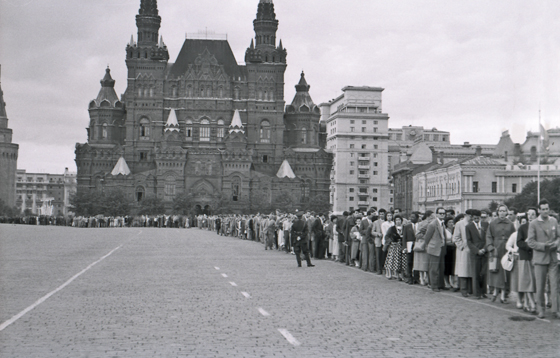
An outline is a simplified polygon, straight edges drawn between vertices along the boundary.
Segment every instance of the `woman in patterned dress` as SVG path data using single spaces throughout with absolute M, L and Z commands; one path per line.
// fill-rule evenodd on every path
M 396 215 L 394 218 L 394 225 L 389 228 L 386 235 L 385 242 L 384 251 L 389 250 L 385 264 L 385 269 L 387 273 L 387 277 L 389 280 L 398 278 L 404 271 L 403 248 L 401 243 L 402 241 L 402 227 L 403 221 L 401 215 Z

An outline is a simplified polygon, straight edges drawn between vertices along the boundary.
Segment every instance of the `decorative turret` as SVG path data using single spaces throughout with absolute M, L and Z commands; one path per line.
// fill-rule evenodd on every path
M 96 99 L 90 102 L 90 109 L 98 107 L 122 108 L 122 104 L 119 99 L 114 89 L 115 84 L 115 80 L 111 76 L 109 67 L 107 67 L 105 75 L 100 82 L 102 86 L 98 95 Z
M 246 54 L 245 61 L 254 63 L 263 62 L 267 63 L 276 62 L 285 63 L 286 61 L 287 51 L 282 47 L 281 40 L 278 47 L 276 47 L 276 34 L 279 22 L 274 11 L 274 5 L 272 0 L 260 0 L 258 7 L 257 17 L 254 21 L 254 26 L 256 45 L 251 40 L 251 46 L 247 49 Z
M 7 118 L 6 108 L 6 104 L 4 101 L 3 96 L 3 92 L 0 85 L 0 118 Z M 0 68 L 0 83 L 1 85 L 1 66 Z
M 159 28 L 161 24 L 161 17 L 158 15 L 157 0 L 141 0 L 139 13 L 136 17 L 136 21 L 138 29 L 138 42 L 139 46 L 148 45 L 157 45 Z
M 176 113 L 174 109 L 171 109 L 167 122 L 165 126 L 165 132 L 178 132 L 180 131 Z
M 240 117 L 239 110 L 236 109 L 233 116 L 229 129 L 229 133 L 235 132 L 244 134 L 245 133 L 242 122 Z
M 169 58 L 168 50 L 159 34 L 159 30 L 161 25 L 161 17 L 158 15 L 157 0 L 141 0 L 139 13 L 136 17 L 136 21 L 138 30 L 138 40 L 137 44 L 132 36 L 130 42 L 127 46 L 126 50 L 127 54 L 127 59 L 138 59 L 161 60 L 167 61 Z
M 310 87 L 305 78 L 304 72 L 302 72 L 299 83 L 295 86 L 296 90 L 296 94 L 291 104 L 286 107 L 286 116 L 285 114 L 286 127 L 285 144 L 292 147 L 295 146 L 316 147 L 321 145 L 322 133 L 326 135 L 326 128 L 321 128 L 319 123 L 320 117 L 320 109 L 314 103 L 309 93 Z

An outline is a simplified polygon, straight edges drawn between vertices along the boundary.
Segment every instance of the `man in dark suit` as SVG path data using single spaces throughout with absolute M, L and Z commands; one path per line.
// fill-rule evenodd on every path
M 472 272 L 472 278 L 473 294 L 476 299 L 480 299 L 486 296 L 486 272 L 487 268 L 486 255 L 486 241 L 481 235 L 482 229 L 479 222 L 480 220 L 481 210 L 469 209 L 465 212 L 472 217 L 472 221 L 469 222 L 465 228 L 466 234 L 467 245 L 470 251 L 469 258 L 471 262 Z
M 436 211 L 437 218 L 428 225 L 427 231 L 424 237 L 426 247 L 426 251 L 428 255 L 429 280 L 433 292 L 440 292 L 440 289 L 445 289 L 444 276 L 444 270 L 446 247 L 446 234 L 443 220 L 444 220 L 446 213 L 445 209 L 442 207 L 438 207 Z
M 312 256 L 316 259 L 320 259 L 325 256 L 321 257 L 322 249 L 322 244 L 324 233 L 322 218 L 319 214 L 316 218 L 315 216 L 311 226 L 311 230 L 313 242 L 311 243 L 312 247 Z
M 345 262 L 346 258 L 346 247 L 344 244 L 346 240 L 344 230 L 344 226 L 347 218 L 349 214 L 347 211 L 344 211 L 342 216 L 338 216 L 336 223 L 336 227 L 339 245 L 338 262 Z
M 406 283 L 410 284 L 414 283 L 415 279 L 412 273 L 414 253 L 412 250 L 412 246 L 416 240 L 415 231 L 415 227 L 418 222 L 419 218 L 419 213 L 413 212 L 410 216 L 410 222 L 403 226 L 402 246 L 404 250 L 406 250 L 407 270 L 408 271 L 404 273 L 406 278 L 407 278 Z M 418 283 L 418 278 L 416 280 Z
M 302 220 L 302 212 L 296 212 L 297 219 L 293 222 L 291 231 L 291 235 L 294 239 L 294 250 L 298 265 L 298 267 L 302 267 L 300 254 L 302 250 L 308 267 L 315 267 L 311 262 L 309 255 L 308 240 L 309 233 L 308 226 L 306 222 Z
M 372 222 L 372 217 L 373 213 L 371 210 L 366 217 L 362 220 L 359 229 L 360 235 L 362 236 L 362 240 L 360 244 L 360 262 L 362 270 L 368 271 L 369 261 L 369 256 L 373 254 L 370 253 L 368 244 L 370 236 L 369 233 L 370 233 L 369 228 Z

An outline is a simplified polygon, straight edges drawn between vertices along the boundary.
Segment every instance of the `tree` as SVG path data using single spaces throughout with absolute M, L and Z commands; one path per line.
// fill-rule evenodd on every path
M 185 192 L 176 196 L 173 201 L 173 212 L 177 214 L 183 215 L 187 215 L 191 214 L 194 208 L 194 196 L 190 193 Z
M 18 211 L 17 208 L 13 207 L 13 208 L 8 205 L 1 199 L 0 200 L 0 216 L 11 217 L 17 216 L 18 215 Z
M 530 207 L 537 207 L 537 182 L 535 181 L 526 185 L 520 193 L 514 197 L 505 201 L 505 204 L 509 207 L 514 207 L 519 211 L 525 211 Z M 550 209 L 555 212 L 560 212 L 560 178 L 556 178 L 552 180 L 545 180 L 541 182 L 541 199 L 547 199 L 550 204 Z
M 499 203 L 493 200 L 488 204 L 488 210 L 489 208 L 490 212 L 495 212 L 497 209 L 499 205 Z
M 106 190 L 102 193 L 92 190 L 83 190 L 79 191 L 70 198 L 70 202 L 73 212 L 78 216 L 93 216 L 97 215 L 112 216 L 124 216 L 130 214 L 130 209 L 131 201 L 123 190 L 114 188 Z
M 165 205 L 159 199 L 155 198 L 149 198 L 142 201 L 140 210 L 138 211 L 138 215 L 160 215 L 165 213 L 166 209 L 165 210 Z

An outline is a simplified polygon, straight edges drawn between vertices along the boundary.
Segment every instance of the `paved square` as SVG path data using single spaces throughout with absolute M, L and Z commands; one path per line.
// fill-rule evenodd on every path
M 265 251 L 261 244 L 218 235 L 198 229 L 159 229 L 139 228 L 83 229 L 56 227 L 0 225 L 0 326 L 0 357 L 377 357 L 560 357 L 560 321 L 553 319 L 517 322 L 508 318 L 523 315 L 513 304 L 504 305 L 465 299 L 453 293 L 433 294 L 423 287 L 411 286 L 328 261 L 314 260 L 315 268 L 297 268 L 294 256 L 276 251 Z M 28 307 L 34 307 L 10 324 L 4 325 Z

